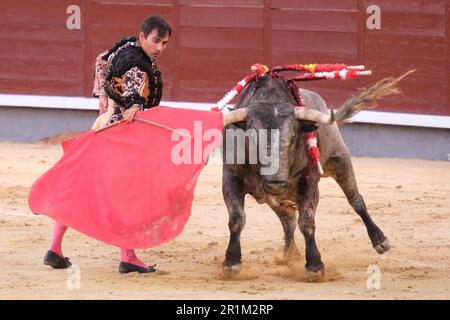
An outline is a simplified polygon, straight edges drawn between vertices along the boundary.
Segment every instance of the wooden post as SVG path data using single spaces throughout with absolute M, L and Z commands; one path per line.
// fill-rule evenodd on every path
M 91 62 L 92 58 L 92 32 L 91 1 L 89 0 L 83 0 L 81 14 L 82 24 L 84 43 L 83 66 L 83 80 L 82 89 L 84 96 L 91 97 L 92 93 L 94 74 L 94 68 Z
M 266 0 L 264 1 L 263 28 L 263 52 L 264 64 L 271 66 L 272 44 L 272 34 L 271 11 L 271 0 Z

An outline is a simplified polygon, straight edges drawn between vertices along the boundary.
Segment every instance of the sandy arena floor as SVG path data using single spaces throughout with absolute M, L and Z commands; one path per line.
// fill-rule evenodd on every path
M 28 191 L 34 180 L 57 161 L 61 155 L 60 145 L 0 143 L 0 264 L 3 270 L 0 274 L 0 299 L 450 299 L 450 162 L 357 158 L 353 159 L 360 190 L 364 197 L 372 217 L 389 238 L 393 247 L 387 254 L 380 255 L 372 248 L 363 223 L 352 210 L 338 186 L 332 179 L 323 179 L 320 183 L 321 198 L 317 213 L 316 239 L 326 268 L 326 282 L 310 283 L 304 281 L 304 258 L 297 262 L 287 264 L 282 261 L 283 234 L 281 224 L 273 212 L 249 198 L 247 202 L 247 223 L 242 235 L 243 269 L 241 276 L 233 280 L 224 280 L 221 276 L 221 266 L 228 241 L 227 212 L 221 196 L 221 166 L 211 163 L 205 168 L 199 180 L 191 217 L 183 233 L 172 242 L 152 249 L 137 251 L 141 258 L 148 263 L 156 263 L 159 270 L 156 274 L 139 274 L 119 275 L 118 270 L 118 249 L 89 238 L 72 230 L 68 232 L 64 242 L 64 251 L 77 268 L 72 270 L 54 270 L 41 263 L 51 235 L 52 222 L 47 216 L 33 216 L 27 206 Z M 374 265 L 380 270 L 380 289 L 368 288 L 366 283 L 376 284 L 377 275 L 370 272 Z M 303 253 L 303 239 L 297 229 L 297 243 Z M 76 279 L 80 280 L 78 289 Z

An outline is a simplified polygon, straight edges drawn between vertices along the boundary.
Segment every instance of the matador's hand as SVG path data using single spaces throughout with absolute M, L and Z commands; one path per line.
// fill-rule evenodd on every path
M 140 110 L 139 106 L 132 106 L 132 107 L 125 111 L 123 115 L 123 121 L 130 122 L 132 121 L 135 116 Z

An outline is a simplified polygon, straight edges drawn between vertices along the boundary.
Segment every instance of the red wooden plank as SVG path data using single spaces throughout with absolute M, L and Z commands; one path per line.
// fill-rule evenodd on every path
M 241 80 L 245 75 L 249 73 L 248 67 L 241 70 L 234 69 L 222 70 L 219 72 L 213 72 L 208 68 L 196 69 L 189 66 L 183 66 L 180 78 L 180 93 L 183 97 L 183 101 L 216 102 L 222 98 L 226 92 L 228 92 L 232 87 L 236 85 L 237 81 Z
M 58 80 L 38 80 L 16 79 L 0 79 L 0 87 L 2 88 L 1 92 L 9 94 L 20 94 L 43 95 L 75 96 L 82 96 L 83 94 L 81 81 L 75 82 L 77 83 L 72 82 L 64 81 L 64 79 Z
M 38 19 L 24 22 L 20 22 L 13 19 L 2 19 L 0 26 L 0 41 L 15 39 L 22 39 L 23 41 L 34 40 L 59 41 L 71 41 L 75 40 L 82 41 L 82 34 L 80 30 L 69 30 L 66 28 L 65 21 L 63 25 L 60 21 L 45 22 Z
M 447 109 L 445 104 L 439 103 L 430 103 L 430 101 L 421 99 L 412 99 L 408 100 L 404 98 L 400 97 L 395 100 L 391 98 L 384 98 L 377 108 L 376 111 L 396 112 L 405 113 L 421 114 L 440 115 L 450 115 Z
M 42 0 L 35 0 L 31 1 L 23 0 L 1 0 L 1 17 L 8 18 L 15 17 L 19 21 L 25 21 L 31 19 L 39 18 L 45 20 L 55 21 L 57 20 L 62 22 L 65 27 L 66 25 L 66 19 L 68 16 L 66 12 L 67 7 L 71 5 L 77 5 L 81 7 L 83 0 L 60 0 L 56 1 Z
M 291 64 L 298 63 L 302 64 L 317 63 L 344 63 L 350 65 L 356 65 L 358 62 L 357 56 L 354 54 L 350 54 L 342 53 L 338 54 L 334 53 L 316 52 L 300 52 L 273 51 L 271 56 L 273 66 L 285 64 Z
M 43 62 L 50 61 L 70 62 L 72 64 L 81 64 L 80 57 L 83 53 L 82 46 L 82 42 L 77 41 L 53 42 L 42 40 L 32 40 L 25 42 L 21 39 L 12 39 L 4 42 L 0 39 L 0 43 L 5 43 L 5 45 L 0 45 L 0 59 L 4 59 L 13 58 L 17 61 L 26 61 L 30 59 Z
M 188 59 L 195 59 L 199 63 L 203 63 L 203 59 L 221 60 L 225 61 L 232 60 L 237 62 L 243 60 L 255 59 L 255 60 L 263 58 L 263 52 L 261 47 L 256 47 L 248 49 L 244 48 L 197 48 L 181 47 L 180 50 L 180 59 L 181 65 L 187 64 Z M 203 64 L 203 66 L 214 67 L 211 65 Z
M 263 8 L 244 8 L 198 7 L 190 7 L 182 6 L 180 9 L 181 16 L 180 17 L 180 26 L 201 27 L 218 27 L 251 28 L 263 28 Z
M 182 66 L 180 69 L 180 95 L 184 101 L 215 102 L 222 98 L 225 93 L 230 89 L 249 72 L 249 66 L 241 69 L 217 70 L 212 70 L 209 68 L 198 69 L 191 66 Z
M 307 31 L 325 31 L 348 32 L 356 32 L 358 24 L 358 13 L 355 11 L 344 11 L 340 12 L 332 11 L 290 10 L 274 10 L 272 13 L 272 20 L 273 30 Z
M 446 48 L 446 43 L 442 38 L 432 37 L 422 37 L 406 36 L 388 35 L 373 37 L 368 35 L 366 41 L 366 56 L 377 57 L 380 59 L 399 60 L 406 58 L 416 59 L 417 63 L 426 66 L 428 65 L 430 60 L 440 64 L 444 58 L 445 60 Z M 389 62 L 384 61 L 383 63 L 389 65 Z M 443 64 L 438 67 L 443 67 Z M 427 63 L 422 62 L 427 61 Z
M 221 90 L 214 90 L 210 89 L 206 92 L 201 85 L 200 85 L 194 89 L 189 89 L 184 86 L 184 83 L 180 82 L 180 95 L 184 98 L 180 101 L 190 102 L 211 103 L 219 101 L 222 97 L 220 91 Z
M 428 14 L 432 14 L 445 15 L 445 0 L 413 0 L 415 1 L 407 0 L 379 0 L 375 1 L 371 0 L 364 0 L 364 4 L 366 8 L 371 5 L 376 5 L 380 6 L 382 17 L 384 13 L 390 12 L 409 13 Z
M 211 83 L 204 81 L 197 81 L 199 80 L 193 82 L 189 81 L 180 81 L 180 94 L 184 99 L 180 101 L 195 102 L 214 103 L 220 100 L 229 89 L 229 86 L 227 86 L 227 83 L 217 83 L 217 85 L 211 88 Z M 206 87 L 209 90 L 205 90 Z
M 49 41 L 64 40 L 82 40 L 82 33 L 78 30 L 68 30 L 66 26 L 66 20 L 68 16 L 65 11 L 70 4 L 76 4 L 81 1 L 61 1 L 52 5 L 45 1 L 38 1 L 32 2 L 3 0 L 7 3 L 2 2 L 2 6 L 0 14 L 0 41 L 4 39 L 45 40 Z M 23 14 L 30 11 L 34 14 Z
M 207 7 L 205 6 L 214 7 L 264 7 L 264 0 L 248 0 L 244 1 L 240 0 L 180 0 L 180 4 L 183 6 L 200 6 Z
M 298 83 L 298 88 L 309 90 L 314 92 L 320 95 L 325 101 L 329 107 L 337 108 L 341 106 L 344 101 L 357 91 L 356 81 L 354 82 L 350 88 L 339 88 L 338 82 L 332 82 L 326 81 L 322 82 L 318 81 L 312 82 L 302 82 Z
M 367 33 L 377 33 L 386 34 L 388 33 L 402 35 L 427 36 L 438 36 L 445 37 L 446 19 L 444 15 L 427 14 L 419 13 L 409 13 L 387 12 L 383 12 L 381 15 L 381 30 L 368 30 Z
M 337 99 L 336 101 L 342 100 L 338 103 L 343 103 L 342 99 L 345 99 L 356 93 L 359 87 L 357 81 L 353 80 L 322 80 L 324 81 L 301 82 L 297 82 L 298 87 L 313 90 L 313 91 L 317 90 L 318 92 L 323 94 L 325 98 L 330 99 Z
M 435 81 L 440 82 L 445 82 L 447 70 L 441 67 L 445 62 L 440 63 L 440 65 L 434 65 L 432 61 L 428 67 L 425 65 L 426 61 L 420 63 L 413 59 L 403 59 L 391 60 L 389 64 L 385 64 L 379 57 L 375 56 L 371 57 L 370 56 L 366 58 L 366 67 L 371 69 L 374 74 L 380 74 L 383 76 L 399 75 L 404 73 L 409 70 L 413 69 L 416 70 L 416 75 Z
M 262 48 L 263 42 L 263 33 L 261 29 L 222 28 L 211 28 L 189 27 L 180 27 L 180 47 L 203 48 Z
M 100 4 L 103 5 L 125 5 L 123 4 L 138 5 L 147 6 L 150 4 L 154 6 L 172 6 L 173 4 L 173 0 L 150 0 L 152 1 L 146 0 L 133 0 L 129 1 L 121 0 L 90 0 L 91 2 L 95 2 Z
M 121 2 L 123 3 L 112 4 L 92 3 L 92 14 L 96 17 L 93 22 L 93 26 L 106 28 L 112 25 L 135 26 L 138 30 L 143 21 L 149 16 L 154 15 L 160 15 L 169 20 L 171 20 L 167 18 L 173 15 L 173 6 L 156 6 L 151 3 L 143 4 L 130 4 Z
M 66 20 L 68 16 L 66 12 L 68 5 L 81 5 L 81 1 L 60 1 L 56 2 L 42 1 L 17 1 L 3 0 L 0 14 L 0 74 L 0 78 L 8 83 L 2 86 L 2 92 L 15 93 L 36 93 L 47 92 L 83 95 L 81 88 L 83 71 L 82 64 L 83 50 L 82 52 L 83 38 L 80 30 L 68 30 L 66 26 Z
M 83 69 L 82 64 L 68 64 L 65 62 L 59 62 L 47 61 L 44 63 L 40 60 L 17 61 L 13 57 L 0 60 L 0 78 L 5 79 L 24 79 L 43 80 L 47 79 L 51 80 L 66 79 L 70 74 L 70 78 L 74 81 L 82 81 Z M 34 67 L 30 67 L 31 64 Z
M 273 31 L 272 36 L 272 51 L 288 51 L 311 52 L 343 53 L 357 55 L 357 33 L 321 32 L 312 32 L 304 31 L 306 32 L 294 31 Z
M 304 0 L 300 1 L 296 0 L 272 0 L 272 8 L 297 8 L 312 10 L 357 10 L 357 0 L 338 0 L 340 1 L 332 0 Z
M 192 89 L 194 82 L 201 83 L 207 80 L 210 84 L 203 88 L 204 90 L 216 87 L 218 83 L 222 83 L 226 85 L 220 87 L 224 92 L 224 94 L 234 86 L 235 86 L 238 81 L 242 79 L 245 75 L 250 73 L 245 70 L 244 72 L 240 71 L 231 70 L 218 72 L 212 72 L 208 69 L 201 70 L 195 69 L 188 67 L 182 67 L 182 73 L 181 71 L 180 81 L 191 82 L 187 86 Z

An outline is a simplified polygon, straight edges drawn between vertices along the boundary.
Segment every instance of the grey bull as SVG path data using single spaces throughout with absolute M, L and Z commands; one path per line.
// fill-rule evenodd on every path
M 284 254 L 286 258 L 300 256 L 294 238 L 297 223 L 304 238 L 307 279 L 320 279 L 324 274 L 324 266 L 315 239 L 315 214 L 319 198 L 318 183 L 321 175 L 317 166 L 310 159 L 306 142 L 306 134 L 316 129 L 316 134 L 321 155 L 320 162 L 324 171 L 323 177 L 332 177 L 338 184 L 344 193 L 349 203 L 364 222 L 370 239 L 375 249 L 380 255 L 390 249 L 389 241 L 382 231 L 370 217 L 363 198 L 358 190 L 350 154 L 338 129 L 338 124 L 342 124 L 359 111 L 374 106 L 382 96 L 399 92 L 396 85 L 406 74 L 398 78 L 386 78 L 368 89 L 361 90 L 358 94 L 345 102 L 336 112 L 329 110 L 324 100 L 316 93 L 306 90 L 300 90 L 306 108 L 296 107 L 296 101 L 290 91 L 287 81 L 281 77 L 273 77 L 269 74 L 249 84 L 243 92 L 234 110 L 226 116 L 224 130 L 241 130 L 245 132 L 252 128 L 256 133 L 263 129 L 279 131 L 279 139 L 275 145 L 270 135 L 257 135 L 254 139 L 267 139 L 268 153 L 274 152 L 273 148 L 278 148 L 278 169 L 275 173 L 260 174 L 264 166 L 258 153 L 256 163 L 251 163 L 250 139 L 245 139 L 245 161 L 240 163 L 230 162 L 227 153 L 236 151 L 227 140 L 225 131 L 223 136 L 224 154 L 222 189 L 224 200 L 228 210 L 230 237 L 223 265 L 225 275 L 231 275 L 239 273 L 241 266 L 241 250 L 240 237 L 246 221 L 244 206 L 244 199 L 246 194 L 253 196 L 258 203 L 266 203 L 276 214 L 280 220 L 284 231 Z

